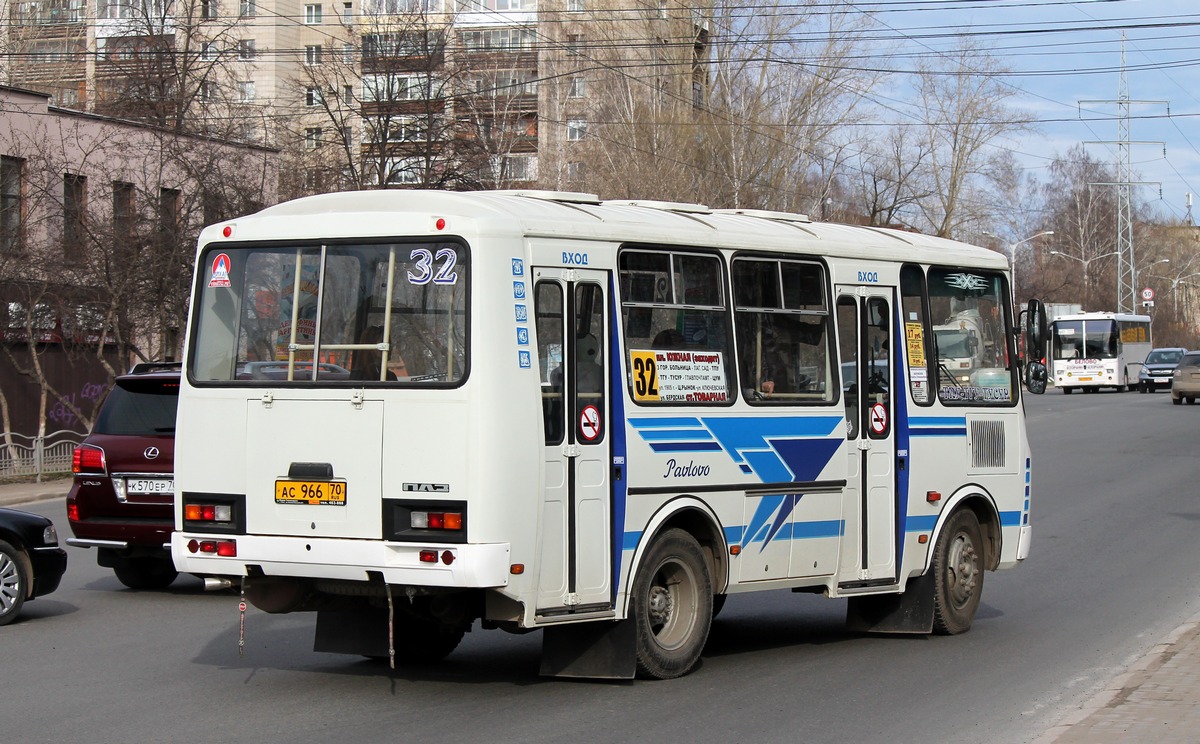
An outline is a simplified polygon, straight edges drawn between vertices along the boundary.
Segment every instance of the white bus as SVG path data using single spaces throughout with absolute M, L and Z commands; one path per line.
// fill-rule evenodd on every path
M 712 210 L 697 205 L 607 201 L 576 193 L 377 191 L 311 196 L 208 228 L 201 234 L 179 409 L 176 452 L 177 506 L 171 553 L 180 571 L 239 580 L 246 600 L 265 612 L 316 611 L 315 649 L 406 661 L 448 655 L 472 626 L 543 632 L 542 672 L 549 675 L 669 678 L 693 668 L 726 594 L 783 588 L 849 599 L 849 625 L 871 631 L 960 633 L 971 627 L 987 570 L 1016 567 L 1030 551 L 1030 465 L 1005 258 L 991 251 L 917 234 L 812 222 L 797 214 Z M 967 310 L 978 311 L 979 363 L 965 381 L 939 364 L 930 329 Z M 1045 317 L 1035 300 L 1031 327 L 1045 339 Z
M 1140 368 L 1152 347 L 1150 316 L 1107 312 L 1087 312 L 1056 317 L 1050 324 L 1051 345 L 1050 374 L 1055 386 L 1067 395 L 1077 389 L 1092 393 L 1103 387 L 1114 387 L 1118 393 L 1132 389 L 1137 383 Z

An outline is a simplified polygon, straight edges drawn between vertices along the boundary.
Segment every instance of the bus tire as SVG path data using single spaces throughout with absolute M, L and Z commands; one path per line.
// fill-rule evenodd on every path
M 934 632 L 940 635 L 960 634 L 970 629 L 980 601 L 983 587 L 985 560 L 981 529 L 974 513 L 970 509 L 962 508 L 950 517 L 939 536 L 933 557 L 934 585 Z
M 713 610 L 712 615 L 714 619 L 718 616 L 725 605 L 728 595 L 724 594 L 714 595 L 713 602 Z
M 1182 403 L 1182 398 L 1172 395 L 1171 399 L 1173 404 L 1176 405 L 1181 405 Z
M 1069 387 L 1063 387 L 1062 389 L 1062 393 L 1066 395 L 1072 393 L 1073 389 Z
M 696 665 L 704 648 L 711 625 L 713 613 L 713 592 L 707 562 L 699 544 L 692 535 L 680 529 L 670 529 L 658 537 L 645 556 L 634 583 L 631 610 L 636 626 L 637 667 L 638 675 L 645 678 L 668 679 L 684 675 Z
M 442 623 L 434 619 L 398 612 L 393 619 L 393 646 L 396 664 L 431 664 L 442 660 L 457 648 L 465 634 L 467 628 Z

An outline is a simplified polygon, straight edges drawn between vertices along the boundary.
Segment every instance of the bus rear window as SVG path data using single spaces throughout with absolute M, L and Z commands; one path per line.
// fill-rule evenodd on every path
M 466 311 L 468 256 L 465 245 L 445 243 L 246 247 L 225 246 L 204 252 L 190 368 L 192 379 L 202 382 L 265 381 L 289 383 L 362 385 L 457 384 L 466 374 Z

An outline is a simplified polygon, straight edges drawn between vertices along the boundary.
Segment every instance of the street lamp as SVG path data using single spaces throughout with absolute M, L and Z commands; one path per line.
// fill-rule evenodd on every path
M 1094 261 L 1113 256 L 1118 255 L 1120 251 L 1113 251 L 1086 259 L 1075 256 L 1064 252 L 1051 250 L 1049 255 L 1065 257 L 1081 263 L 1083 267 L 1083 298 L 1086 302 L 1088 291 L 1088 266 Z
M 1012 290 L 1014 302 L 1016 302 L 1017 290 L 1017 273 L 1015 260 L 1016 250 L 1018 247 L 1035 239 L 1041 237 L 1054 235 L 1054 230 L 1046 230 L 1035 234 L 1009 245 L 1008 248 L 1008 256 L 1010 260 L 1010 274 L 1012 286 Z

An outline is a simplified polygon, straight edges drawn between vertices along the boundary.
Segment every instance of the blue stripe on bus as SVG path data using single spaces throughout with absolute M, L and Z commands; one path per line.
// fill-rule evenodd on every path
M 1021 524 L 1022 511 L 1004 511 L 1000 513 L 1000 522 L 1003 527 L 1018 526 Z
M 689 452 L 718 451 L 722 449 L 720 444 L 716 442 L 668 442 L 666 443 L 651 444 L 651 449 L 656 452 Z
M 909 435 L 912 437 L 966 437 L 966 428 L 918 428 L 914 427 L 909 429 Z
M 693 440 L 713 440 L 713 435 L 707 429 L 700 428 L 696 429 L 663 429 L 647 430 L 639 432 L 640 436 L 647 442 L 674 439 L 682 441 Z
M 820 520 L 794 523 L 786 526 L 771 538 L 773 542 L 782 539 L 802 540 L 841 537 L 845 534 L 845 520 Z M 724 530 L 726 542 L 731 545 L 746 544 L 741 541 L 746 530 L 745 526 L 727 526 Z M 636 549 L 644 534 L 640 531 L 630 531 L 623 534 L 621 544 L 623 552 Z M 762 542 L 764 538 L 760 536 L 748 541 L 752 543 Z
M 930 532 L 935 528 L 938 517 L 937 515 L 923 516 L 911 516 L 906 517 L 906 532 Z
M 911 416 L 910 420 L 911 426 L 966 426 L 966 420 L 965 416 Z

